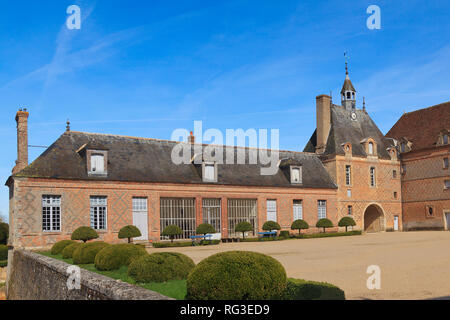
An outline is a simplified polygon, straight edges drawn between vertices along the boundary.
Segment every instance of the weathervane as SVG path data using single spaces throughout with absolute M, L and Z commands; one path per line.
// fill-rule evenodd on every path
M 346 76 L 347 74 L 348 76 L 348 53 L 346 50 L 344 53 L 345 61 Z

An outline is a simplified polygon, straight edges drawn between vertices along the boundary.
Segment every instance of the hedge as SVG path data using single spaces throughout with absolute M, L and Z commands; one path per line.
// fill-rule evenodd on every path
M 99 236 L 98 234 L 93 228 L 85 226 L 83 226 L 78 228 L 72 233 L 71 238 L 73 240 L 80 240 L 84 242 L 94 239 L 98 238 Z
M 0 261 L 7 260 L 8 258 L 8 247 L 6 245 L 0 244 Z
M 363 231 L 359 230 L 353 230 L 355 231 L 342 232 L 324 233 L 304 234 L 298 235 L 295 237 L 303 239 L 314 238 L 336 237 L 342 236 L 346 236 L 361 235 Z
M 0 260 L 0 268 L 8 266 L 7 265 L 7 260 Z
M 65 247 L 66 247 L 71 244 L 76 243 L 75 241 L 71 240 L 61 240 L 63 241 L 59 241 L 54 244 L 51 249 L 51 253 L 52 255 L 56 255 L 61 254 Z
M 295 279 L 289 278 L 287 282 L 286 289 L 284 295 L 284 300 L 345 300 L 345 294 L 343 290 L 331 284 L 324 282 L 307 281 L 302 279 Z
M 176 242 L 153 242 L 152 244 L 154 248 L 158 248 L 175 247 L 183 247 L 192 246 L 192 241 L 178 241 Z
M 126 244 L 116 244 L 107 246 L 98 252 L 96 256 L 94 261 L 95 267 L 99 270 L 103 271 L 110 270 L 116 270 L 123 266 L 127 266 L 131 263 L 133 259 L 148 254 L 145 249 L 141 246 L 132 244 L 124 243 Z
M 94 263 L 95 257 L 99 251 L 103 249 L 105 247 L 110 245 L 104 242 L 98 241 L 99 242 L 95 242 L 85 243 L 75 249 L 72 256 L 74 265 L 75 264 L 90 264 Z
M 76 242 L 74 243 L 69 245 L 65 247 L 62 251 L 62 256 L 65 260 L 66 259 L 72 258 L 73 254 L 73 253 L 78 247 L 83 245 L 82 243 Z
M 287 278 L 284 268 L 278 261 L 271 257 L 260 253 L 245 251 L 229 251 L 215 254 L 201 261 L 188 276 L 187 281 L 187 299 L 198 300 L 253 300 L 272 299 L 281 297 L 285 290 Z
M 128 268 L 128 275 L 139 283 L 162 282 L 166 282 L 170 280 L 184 280 L 195 266 L 193 260 L 185 255 L 180 253 L 170 252 L 163 252 L 159 253 L 154 253 L 149 255 L 145 255 L 133 260 L 133 261 Z

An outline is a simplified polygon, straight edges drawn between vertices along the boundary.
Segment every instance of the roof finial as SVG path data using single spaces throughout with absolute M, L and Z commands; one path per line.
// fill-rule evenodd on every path
M 365 104 L 365 98 L 363 95 L 363 111 L 365 112 L 366 111 Z
M 345 61 L 346 76 L 347 74 L 348 76 L 348 54 L 346 50 L 344 53 Z
M 66 132 L 70 132 L 70 123 L 69 119 L 67 119 L 66 126 Z

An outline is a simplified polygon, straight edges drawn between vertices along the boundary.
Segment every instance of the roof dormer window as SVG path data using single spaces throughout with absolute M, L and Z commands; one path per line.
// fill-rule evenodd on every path
M 88 175 L 91 176 L 106 176 L 107 174 L 107 151 L 105 150 L 87 150 L 86 153 L 87 161 Z
M 302 167 L 300 166 L 291 166 L 291 183 L 296 184 L 301 184 L 302 182 Z
M 217 166 L 215 163 L 211 162 L 206 162 L 208 163 L 203 163 L 203 181 L 206 182 L 217 182 Z
M 448 144 L 449 138 L 450 137 L 446 134 L 444 134 L 443 137 L 443 142 L 444 146 L 446 144 Z
M 93 154 L 91 157 L 91 172 L 94 173 L 104 173 L 104 156 L 100 154 Z
M 372 142 L 369 142 L 368 147 L 369 152 L 367 152 L 371 155 L 373 155 L 374 150 L 373 149 L 374 146 Z

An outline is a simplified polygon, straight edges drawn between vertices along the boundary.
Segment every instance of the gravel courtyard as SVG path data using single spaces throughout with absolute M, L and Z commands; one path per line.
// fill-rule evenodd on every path
M 197 263 L 206 257 L 218 252 L 234 250 L 243 250 L 260 252 L 272 256 L 281 262 L 285 268 L 289 277 L 329 282 L 338 286 L 345 290 L 347 299 L 417 299 L 450 298 L 450 232 L 442 231 L 428 232 L 408 232 L 365 234 L 361 236 L 292 240 L 269 242 L 247 243 L 228 243 L 212 246 L 156 249 L 150 248 L 149 252 L 175 251 L 184 253 L 189 256 Z M 381 270 L 381 290 L 367 290 L 366 282 L 369 276 L 366 272 L 368 265 L 378 265 Z

